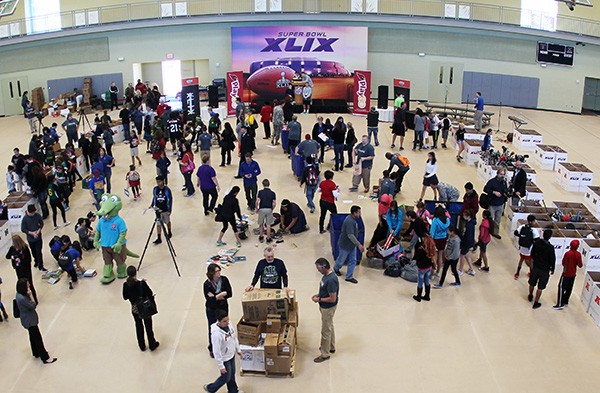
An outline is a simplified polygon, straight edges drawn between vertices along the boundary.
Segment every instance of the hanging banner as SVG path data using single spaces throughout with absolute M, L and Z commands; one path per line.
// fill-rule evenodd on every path
M 353 114 L 358 115 L 362 115 L 366 116 L 370 110 L 371 78 L 371 71 L 362 71 L 354 70 L 354 85 Z
M 406 101 L 407 106 L 406 110 L 410 110 L 410 81 L 406 80 L 398 79 L 394 78 L 393 82 L 394 88 L 394 107 L 398 107 L 401 105 L 396 105 L 397 101 L 399 104 L 403 99 L 405 103 Z M 401 99 L 398 98 L 401 97 Z
M 232 69 L 243 70 L 246 83 L 245 100 L 262 104 L 266 101 L 276 99 L 283 99 L 288 95 L 294 95 L 292 82 L 303 80 L 311 87 L 311 96 L 313 100 L 335 100 L 351 102 L 353 76 L 350 70 L 367 68 L 368 27 L 355 26 L 307 26 L 285 25 L 277 26 L 231 27 L 232 59 Z
M 199 93 L 198 78 L 187 78 L 182 80 L 182 86 L 181 95 L 182 107 L 185 118 L 186 121 L 190 121 L 200 114 L 200 106 Z
M 238 100 L 237 102 L 238 97 L 243 97 L 243 81 L 244 76 L 242 71 L 236 71 L 232 72 L 227 72 L 226 84 L 227 86 L 227 115 L 235 115 L 235 110 Z

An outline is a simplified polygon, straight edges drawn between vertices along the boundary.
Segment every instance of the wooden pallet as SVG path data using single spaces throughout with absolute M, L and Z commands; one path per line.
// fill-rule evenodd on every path
M 240 376 L 264 376 L 273 378 L 280 377 L 284 377 L 282 378 L 288 377 L 293 378 L 295 375 L 295 365 L 296 357 L 294 353 L 294 357 L 292 360 L 289 372 L 285 373 L 277 373 L 265 371 L 240 370 Z

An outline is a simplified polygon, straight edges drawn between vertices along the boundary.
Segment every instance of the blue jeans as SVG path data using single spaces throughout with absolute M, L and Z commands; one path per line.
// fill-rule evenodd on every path
M 338 272 L 347 260 L 347 269 L 346 278 L 347 280 L 353 278 L 353 274 L 356 264 L 357 260 L 356 253 L 356 246 L 349 250 L 339 247 L 339 253 L 334 266 L 334 270 Z
M 423 285 L 428 286 L 430 285 L 430 277 L 432 269 L 430 268 L 429 268 L 425 270 L 418 269 L 418 283 L 417 287 L 419 288 L 423 288 Z
M 334 144 L 333 147 L 334 147 L 335 165 L 335 170 L 339 170 L 343 169 L 344 165 L 344 144 Z
M 126 141 L 130 141 L 131 138 L 130 133 L 130 123 L 128 122 L 123 122 L 122 127 L 123 125 L 124 138 Z
M 418 148 L 422 150 L 423 144 L 424 130 L 419 131 L 415 130 L 414 133 L 413 149 L 416 149 L 418 144 Z
M 406 250 L 406 252 L 411 253 L 418 240 L 418 236 L 417 235 L 413 233 L 413 234 L 408 247 Z
M 309 209 L 315 209 L 314 198 L 314 196 L 318 186 L 317 185 L 313 186 L 306 185 L 306 196 L 308 204 Z
M 238 387 L 235 380 L 235 355 L 233 358 L 223 363 L 227 372 L 225 374 L 221 374 L 213 383 L 207 385 L 208 391 L 212 393 L 217 392 L 222 386 L 226 384 L 228 393 L 238 393 Z
M 367 127 L 368 133 L 369 143 L 371 143 L 371 136 L 374 135 L 374 137 L 375 145 L 379 145 L 378 136 L 378 127 Z

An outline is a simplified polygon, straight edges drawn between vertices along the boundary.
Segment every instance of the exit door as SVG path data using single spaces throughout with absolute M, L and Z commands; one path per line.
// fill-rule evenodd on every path
M 584 93 L 582 107 L 584 109 L 595 111 L 600 111 L 600 79 L 591 78 L 585 77 Z
M 461 99 L 463 79 L 463 74 L 464 64 L 460 63 L 432 62 L 430 65 L 430 76 L 429 95 L 428 100 L 432 102 L 441 103 L 460 103 Z
M 14 78 L 2 80 L 1 86 L 2 88 L 2 100 L 4 104 L 4 115 L 9 115 L 22 114 L 23 110 L 21 106 L 21 98 L 23 93 L 28 90 L 28 81 L 27 77 L 17 77 L 19 78 Z

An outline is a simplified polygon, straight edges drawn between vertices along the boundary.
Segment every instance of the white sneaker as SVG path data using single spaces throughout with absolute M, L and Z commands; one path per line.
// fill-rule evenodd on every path
M 65 227 L 71 224 L 71 222 L 70 221 L 66 221 L 64 224 Z
M 463 274 L 464 274 L 462 270 L 458 270 L 458 274 L 459 276 L 463 276 Z
M 475 271 L 473 269 L 469 269 L 471 270 L 467 271 L 467 274 L 471 276 L 475 276 Z

